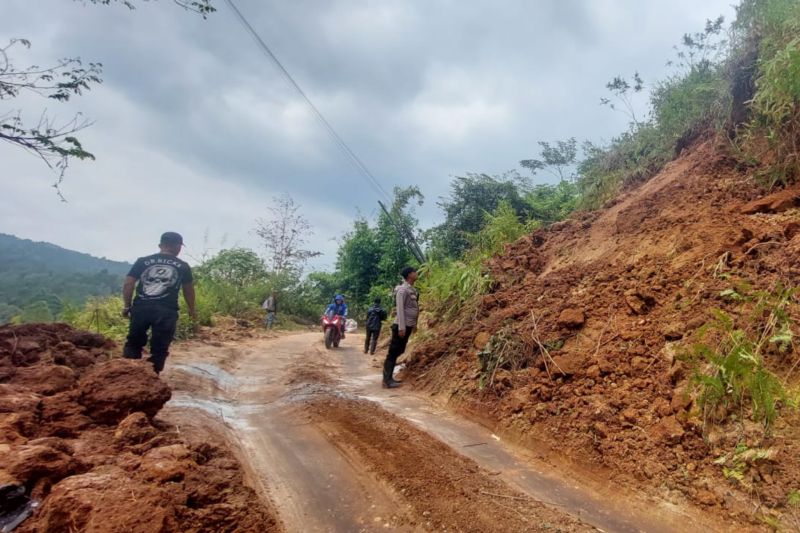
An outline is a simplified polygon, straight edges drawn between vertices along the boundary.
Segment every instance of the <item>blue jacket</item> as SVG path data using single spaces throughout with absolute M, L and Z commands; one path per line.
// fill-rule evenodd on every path
M 348 309 L 347 305 L 343 303 L 339 304 L 333 302 L 326 307 L 325 314 L 328 315 L 337 315 L 346 317 L 347 315 Z

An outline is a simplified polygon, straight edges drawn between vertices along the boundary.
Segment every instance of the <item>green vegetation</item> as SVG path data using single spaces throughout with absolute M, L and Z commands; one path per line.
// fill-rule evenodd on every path
M 755 92 L 752 99 L 752 118 L 745 126 L 740 145 L 749 160 L 763 163 L 760 174 L 768 187 L 780 182 L 786 183 L 800 178 L 800 162 L 798 158 L 798 140 L 800 136 L 800 26 L 800 4 L 793 0 L 744 0 L 738 9 L 737 29 L 744 36 L 743 42 L 756 50 L 758 58 L 755 83 Z
M 758 292 L 753 295 L 737 295 L 736 302 L 743 301 L 752 305 L 752 312 L 744 324 L 739 326 L 729 314 L 715 309 L 715 320 L 702 328 L 700 342 L 693 347 L 693 359 L 697 366 L 693 379 L 694 388 L 699 392 L 698 401 L 705 424 L 724 421 L 733 411 L 742 418 L 750 414 L 754 420 L 761 422 L 766 434 L 778 415 L 779 406 L 791 403 L 783 381 L 765 366 L 765 353 L 786 353 L 793 342 L 793 324 L 789 310 L 794 303 L 796 291 L 778 286 L 774 292 Z
M 31 241 L 0 233 L 0 324 L 11 322 L 15 318 L 23 322 L 49 321 L 59 316 L 69 306 L 80 306 L 90 297 L 104 296 L 118 293 L 124 276 L 130 268 L 130 264 L 97 258 L 84 254 L 67 250 L 51 244 Z
M 419 287 L 425 295 L 426 309 L 435 315 L 448 319 L 461 311 L 467 302 L 471 301 L 474 296 L 485 294 L 491 286 L 492 280 L 484 265 L 486 260 L 500 252 L 506 243 L 511 242 L 539 226 L 537 221 L 520 222 L 515 209 L 507 202 L 501 201 L 494 213 L 484 213 L 484 223 L 482 229 L 470 237 L 471 248 L 459 259 L 450 259 L 432 260 L 423 267 Z

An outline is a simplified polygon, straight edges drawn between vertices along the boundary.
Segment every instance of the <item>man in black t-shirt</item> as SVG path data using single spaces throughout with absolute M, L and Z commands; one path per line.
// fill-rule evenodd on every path
M 150 360 L 157 374 L 162 371 L 175 333 L 178 317 L 178 295 L 181 288 L 192 320 L 196 320 L 195 299 L 191 269 L 187 263 L 177 258 L 183 245 L 182 235 L 174 232 L 166 232 L 161 236 L 159 253 L 137 259 L 128 274 L 123 287 L 123 299 L 124 303 L 123 316 L 130 317 L 129 331 L 123 352 L 124 358 L 137 359 L 142 358 L 142 350 L 148 340 L 148 329 L 150 329 Z M 136 297 L 131 304 L 135 288 Z

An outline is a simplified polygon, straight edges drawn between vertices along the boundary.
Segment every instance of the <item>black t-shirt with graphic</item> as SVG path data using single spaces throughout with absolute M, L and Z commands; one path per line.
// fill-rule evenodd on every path
M 127 275 L 138 279 L 134 306 L 157 305 L 177 310 L 179 308 L 178 297 L 181 286 L 192 281 L 192 274 L 190 266 L 185 262 L 175 256 L 159 253 L 137 259 Z

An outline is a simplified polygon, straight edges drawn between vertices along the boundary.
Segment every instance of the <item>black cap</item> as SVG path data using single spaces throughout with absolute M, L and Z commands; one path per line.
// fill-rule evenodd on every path
M 183 240 L 182 236 L 178 233 L 174 232 L 166 232 L 161 235 L 160 244 L 163 245 L 176 245 L 180 246 L 183 245 Z
M 381 303 L 381 298 L 379 297 L 375 297 L 373 303 L 376 304 L 376 305 Z

